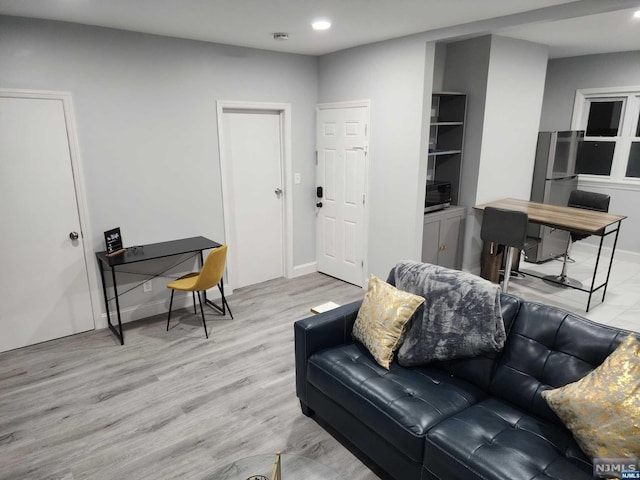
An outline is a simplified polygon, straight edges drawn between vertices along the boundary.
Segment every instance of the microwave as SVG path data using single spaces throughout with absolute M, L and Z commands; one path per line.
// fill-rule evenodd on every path
M 424 211 L 425 213 L 435 211 L 449 207 L 451 204 L 451 182 L 433 181 L 427 181 L 426 185 L 426 189 Z

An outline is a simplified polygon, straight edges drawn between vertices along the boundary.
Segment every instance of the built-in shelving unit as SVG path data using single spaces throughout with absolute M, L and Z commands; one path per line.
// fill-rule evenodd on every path
M 450 182 L 452 187 L 452 203 L 457 205 L 462 164 L 466 102 L 467 98 L 466 94 L 458 92 L 433 92 L 432 97 L 427 172 L 427 179 L 430 180 Z
M 463 152 L 464 129 L 467 95 L 459 92 L 433 92 L 430 116 L 429 147 L 427 155 L 427 180 L 450 182 L 451 186 L 451 208 L 424 214 L 422 253 L 422 261 L 456 269 L 461 268 L 462 244 L 466 207 L 456 206 L 458 202 Z

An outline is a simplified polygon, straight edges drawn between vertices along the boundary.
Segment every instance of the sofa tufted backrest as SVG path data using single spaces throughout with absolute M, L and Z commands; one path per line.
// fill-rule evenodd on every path
M 608 355 L 622 342 L 629 332 L 596 323 L 555 307 L 531 302 L 523 302 L 508 335 L 506 343 L 491 382 L 489 390 L 491 394 L 501 397 L 534 414 L 560 424 L 562 423 L 540 395 L 542 391 L 562 386 L 579 380 L 603 362 Z
M 496 362 L 500 355 L 500 353 L 480 355 L 476 357 L 437 362 L 432 365 L 447 371 L 455 376 L 462 378 L 476 385 L 484 390 L 488 390 L 496 364 Z M 506 333 L 508 335 L 521 304 L 521 299 L 515 296 L 503 293 L 500 297 L 502 316 Z

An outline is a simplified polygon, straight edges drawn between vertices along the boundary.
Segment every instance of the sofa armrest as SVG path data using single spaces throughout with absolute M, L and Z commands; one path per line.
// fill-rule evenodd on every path
M 307 362 L 309 357 L 320 350 L 351 342 L 351 332 L 362 301 L 360 300 L 323 313 L 318 314 L 294 322 L 295 357 L 296 371 L 296 392 L 301 402 L 306 403 L 306 384 Z

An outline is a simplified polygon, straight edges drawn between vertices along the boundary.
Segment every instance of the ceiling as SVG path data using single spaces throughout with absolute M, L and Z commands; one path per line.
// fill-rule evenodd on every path
M 640 10 L 640 0 L 634 8 L 549 22 L 524 25 L 512 28 L 503 29 L 499 33 L 503 35 L 550 45 L 550 58 L 557 58 L 593 54 L 640 50 L 640 19 L 633 16 L 634 12 Z
M 555 57 L 640 49 L 640 19 L 631 20 L 633 11 L 640 8 L 640 0 L 324 0 L 34 0 L 0 0 L 0 14 L 58 20 L 176 37 L 300 54 L 320 55 L 356 46 L 422 32 L 429 32 L 433 41 L 491 33 L 511 36 L 549 45 L 551 57 Z M 331 18 L 334 26 L 328 31 L 313 31 L 310 26 L 311 21 L 319 17 Z M 289 33 L 289 41 L 280 41 L 272 39 L 275 32 Z

